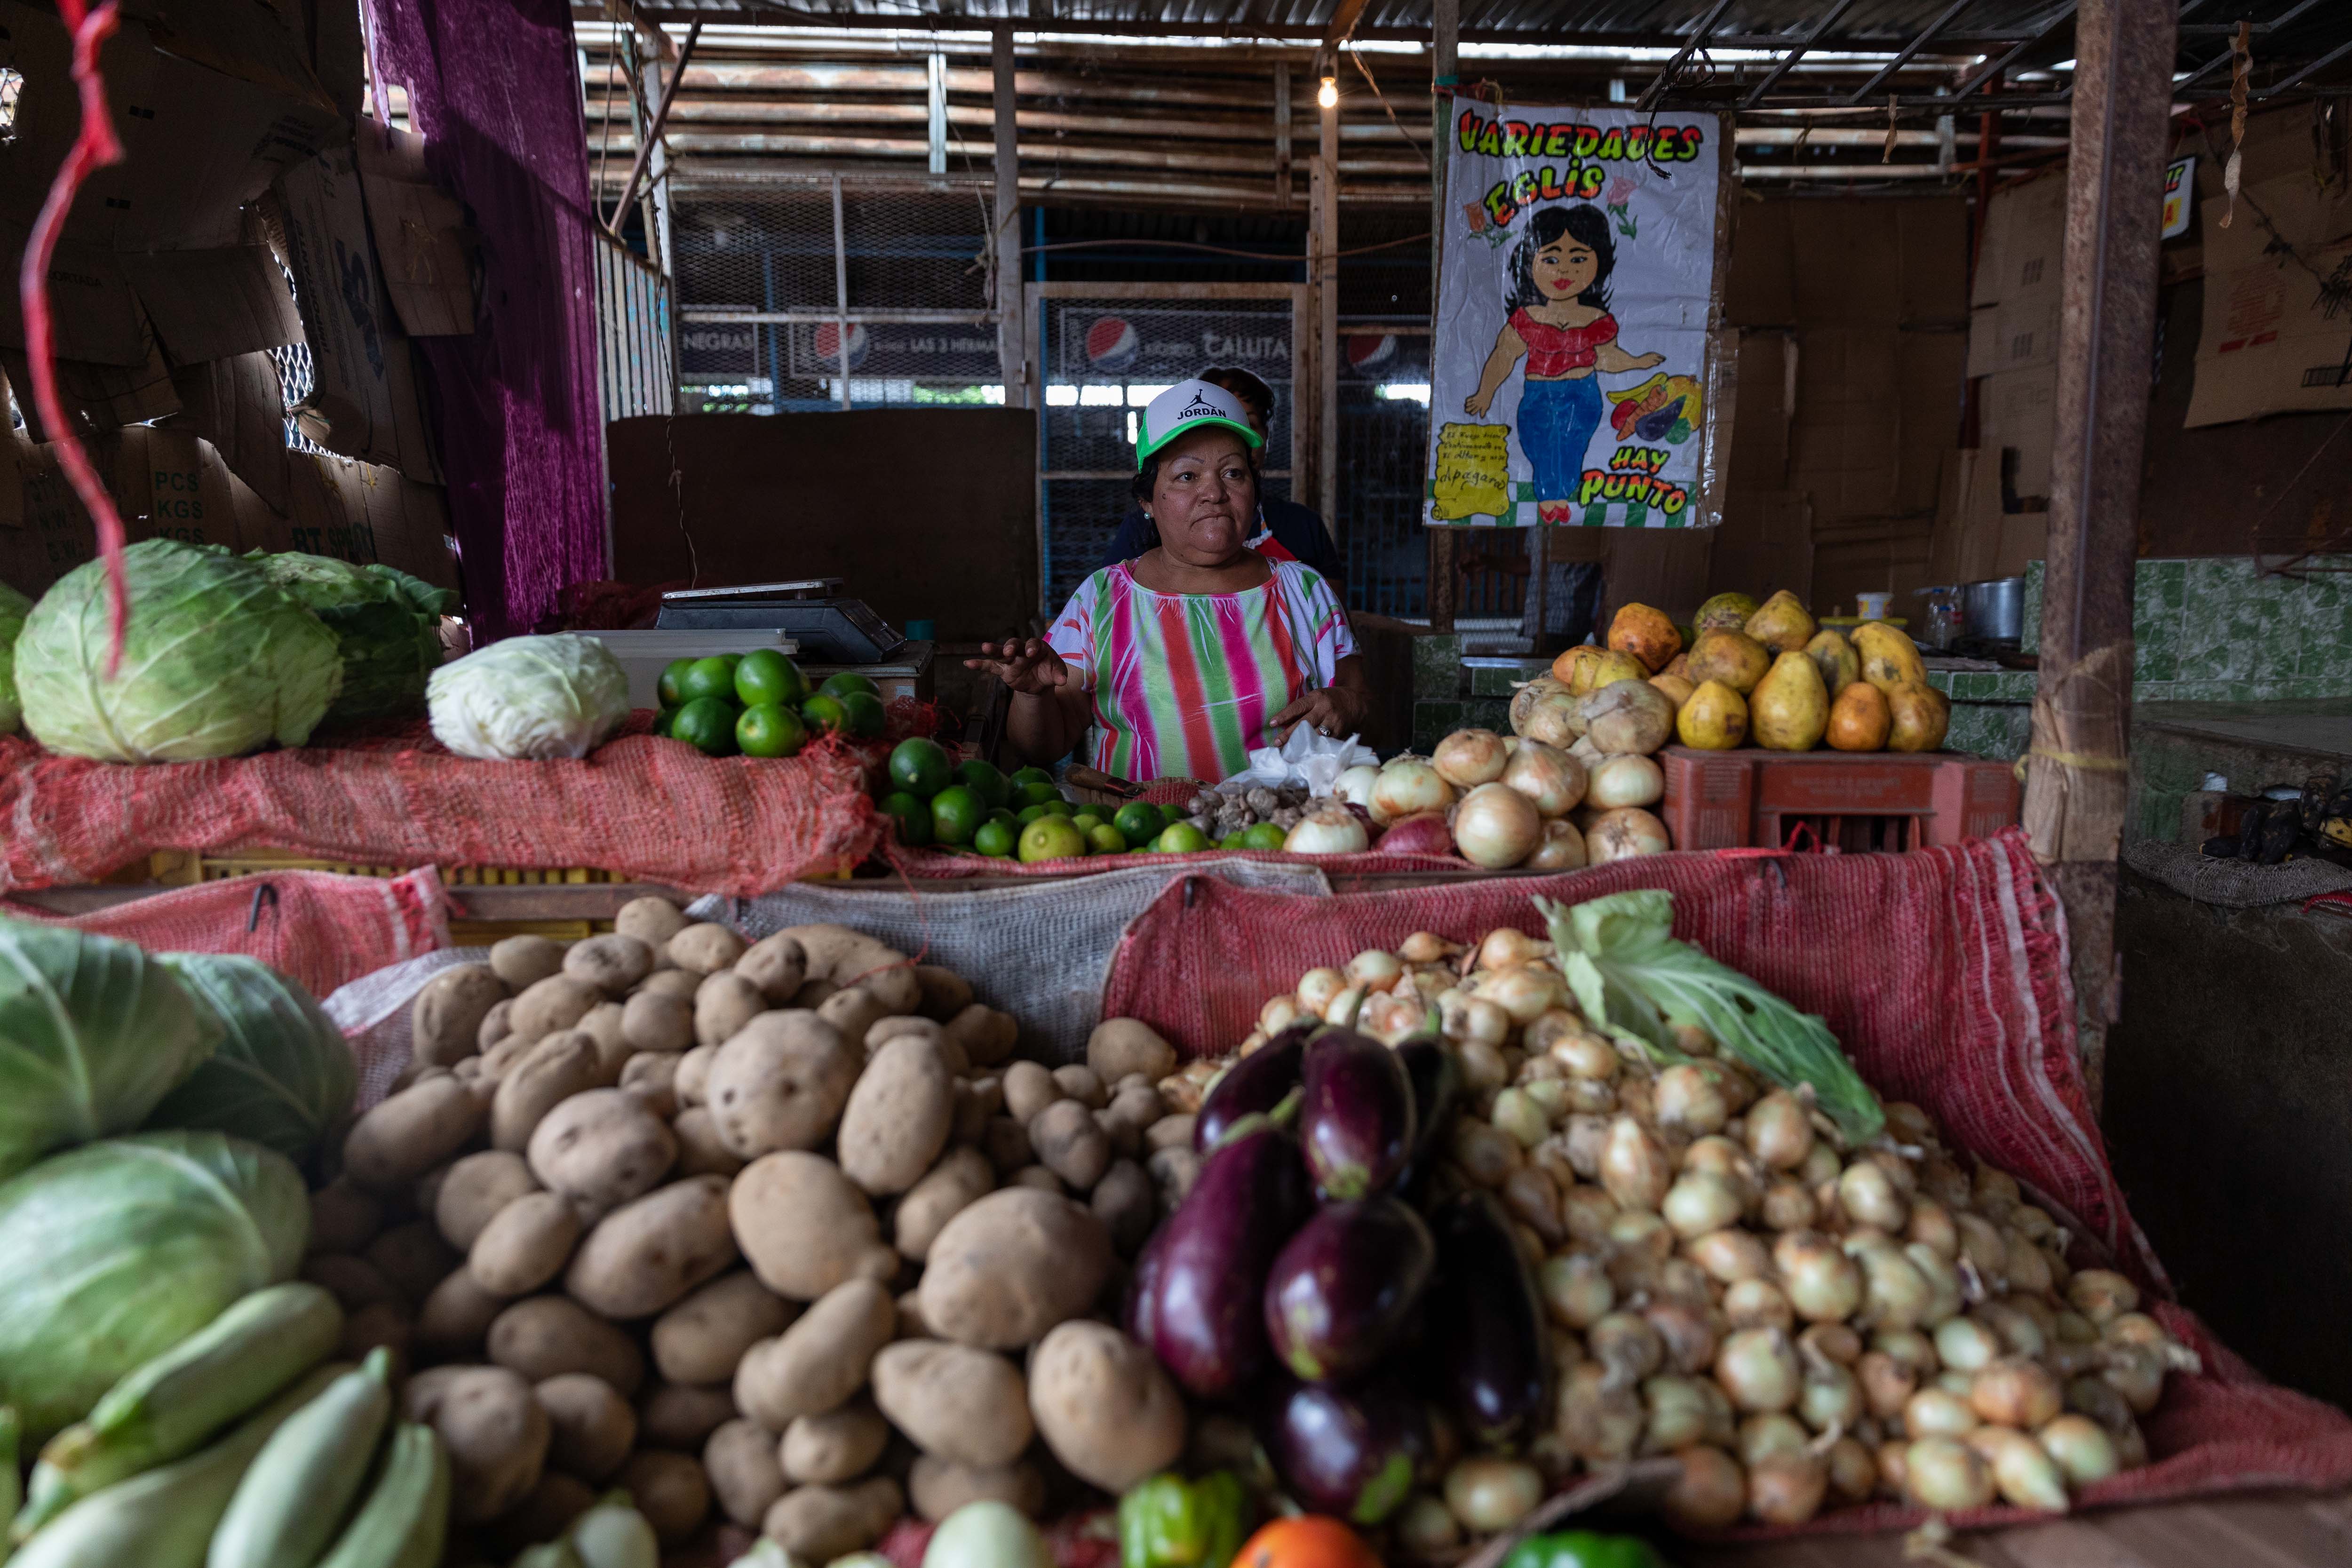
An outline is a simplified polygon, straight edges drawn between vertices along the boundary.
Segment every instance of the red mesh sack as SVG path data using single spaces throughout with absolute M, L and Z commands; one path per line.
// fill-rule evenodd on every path
M 245 954 L 299 981 L 315 996 L 323 998 L 347 983 L 392 964 L 449 946 L 449 901 L 434 869 L 425 868 L 392 879 L 342 876 L 315 871 L 292 871 L 218 880 L 133 900 L 93 913 L 64 919 L 17 902 L 0 904 L 11 917 L 72 927 L 135 942 L 148 951 Z
M 584 760 L 499 763 L 457 758 L 434 742 L 423 722 L 352 732 L 324 744 L 219 761 L 131 767 L 54 756 L 21 739 L 0 739 L 0 890 L 94 880 L 161 848 L 212 853 L 268 847 L 360 865 L 593 868 L 692 892 L 748 896 L 867 854 L 878 833 L 857 755 L 841 742 L 822 740 L 791 760 L 710 759 L 687 746 L 646 734 L 652 716 L 640 710 L 625 733 Z
M 1886 1098 L 1916 1101 L 1937 1118 L 1952 1142 L 2017 1176 L 2074 1236 L 2075 1262 L 2118 1267 L 2158 1292 L 2169 1285 L 2116 1182 L 2081 1081 L 2063 914 L 2014 828 L 1994 838 L 1905 855 L 1667 854 L 1548 878 L 1499 878 L 1323 900 L 1242 889 L 1204 878 L 1179 878 L 1126 931 L 1106 978 L 1102 1016 L 1140 1017 L 1192 1054 L 1222 1053 L 1246 1037 L 1265 999 L 1291 989 L 1300 973 L 1425 930 L 1462 942 L 1503 925 L 1539 934 L 1534 896 L 1575 902 L 1641 887 L 1674 892 L 1675 933 L 1825 1020 L 1867 1079 Z M 2142 1425 L 2155 1462 L 2088 1489 L 2085 1504 L 2151 1500 L 2231 1489 L 2352 1484 L 2352 1421 L 2329 1405 L 2265 1383 L 2179 1307 L 2158 1303 L 2166 1326 L 2205 1358 L 2204 1374 L 2170 1378 L 2163 1403 Z M 1830 1513 L 1807 1530 L 1873 1530 L 1916 1523 L 1924 1514 L 1891 1504 Z M 1953 1523 L 2007 1524 L 2032 1516 L 1997 1508 Z

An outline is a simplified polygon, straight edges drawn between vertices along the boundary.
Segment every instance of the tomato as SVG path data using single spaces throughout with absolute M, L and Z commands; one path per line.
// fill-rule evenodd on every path
M 1234 1568 L 1381 1568 L 1381 1560 L 1357 1532 L 1337 1519 L 1318 1514 L 1274 1521 L 1259 1530 L 1245 1542 L 1234 1561 Z

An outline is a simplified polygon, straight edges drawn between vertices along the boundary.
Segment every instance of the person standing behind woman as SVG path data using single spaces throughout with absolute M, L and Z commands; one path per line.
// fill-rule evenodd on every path
M 1265 535 L 1252 542 L 1253 547 L 1274 560 L 1286 556 L 1312 567 L 1338 592 L 1346 575 L 1340 554 L 1323 520 L 1310 509 L 1294 501 L 1261 496 L 1258 507 Z M 1238 367 L 1211 367 L 1197 378 L 1238 398 L 1260 445 L 1253 449 L 1253 464 L 1266 437 L 1276 397 L 1271 388 L 1258 376 Z M 1160 542 L 1159 533 L 1139 501 L 1129 508 L 1099 562 L 1104 568 L 1137 559 Z
M 985 644 L 966 667 L 995 674 L 1013 691 L 1006 738 L 1025 763 L 1049 764 L 1089 741 L 1082 760 L 1115 777 L 1140 783 L 1171 776 L 1213 783 L 1240 772 L 1270 732 L 1299 721 L 1329 736 L 1358 732 L 1369 707 L 1362 661 L 1336 594 L 1314 568 L 1248 548 L 1257 525 L 1257 491 L 1251 453 L 1262 443 L 1238 399 L 1201 379 L 1171 386 L 1143 411 L 1134 490 L 1160 542 L 1137 560 L 1103 566 L 1082 583 L 1045 637 Z
M 1597 207 L 1580 205 L 1538 210 L 1512 255 L 1512 290 L 1504 301 L 1508 316 L 1485 364 L 1476 391 L 1464 401 L 1465 413 L 1482 419 L 1519 358 L 1527 361 L 1525 384 L 1518 405 L 1517 435 L 1533 472 L 1539 522 L 1570 522 L 1590 442 L 1602 417 L 1602 397 L 1596 374 L 1649 369 L 1664 362 L 1662 353 L 1630 354 L 1618 344 L 1618 324 L 1608 310 L 1616 254 L 1608 219 Z

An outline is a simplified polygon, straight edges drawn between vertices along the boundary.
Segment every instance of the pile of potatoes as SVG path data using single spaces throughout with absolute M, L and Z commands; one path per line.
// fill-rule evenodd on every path
M 1016 1020 L 976 1002 L 963 979 L 840 925 L 799 926 L 752 942 L 656 898 L 621 910 L 614 932 L 570 944 L 519 936 L 432 980 L 414 1004 L 415 1058 L 391 1096 L 353 1124 L 336 1178 L 314 1194 L 313 1252 L 303 1269 L 352 1312 L 352 1344 L 392 1343 L 423 1368 L 405 1385 L 409 1416 L 436 1426 L 452 1457 L 454 1523 L 494 1549 L 552 1537 L 606 1487 L 625 1486 L 667 1543 L 688 1539 L 717 1513 L 818 1562 L 868 1546 L 909 1508 L 934 1521 L 974 1498 L 1002 1499 L 1036 1518 L 1087 1485 L 1115 1492 L 1175 1459 L 1187 1436 L 1181 1398 L 1150 1356 L 1108 1321 L 1129 1259 L 1193 1174 L 1189 1117 L 1171 1117 L 1155 1085 L 1175 1064 L 1172 1047 L 1143 1026 L 1119 1020 L 1097 1029 L 1083 1067 L 1015 1059 Z

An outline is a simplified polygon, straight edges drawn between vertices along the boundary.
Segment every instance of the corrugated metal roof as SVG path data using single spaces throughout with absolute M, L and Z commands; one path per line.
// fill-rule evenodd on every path
M 941 135 L 950 175 L 985 176 L 992 166 L 992 84 L 983 28 L 1009 5 L 1015 11 L 1020 175 L 1025 199 L 1055 205 L 1159 205 L 1255 213 L 1298 211 L 1317 135 L 1311 61 L 1335 0 L 793 0 L 793 11 L 759 0 L 637 0 L 641 16 L 667 20 L 674 47 L 688 15 L 708 23 L 664 133 L 673 188 L 714 187 L 823 171 L 898 176 L 923 173 L 930 142 L 925 56 L 941 55 Z M 1730 0 L 1706 50 L 1677 69 L 1663 100 L 1675 107 L 1736 110 L 1738 173 L 1749 181 L 1837 189 L 1928 189 L 1974 176 L 1980 156 L 2005 176 L 2063 154 L 2066 129 L 2071 0 L 1855 0 L 1804 58 L 1780 75 L 1790 33 L 1818 24 L 1827 0 Z M 1530 102 L 1639 98 L 1717 0 L 1463 0 L 1465 29 L 1484 29 L 1459 65 L 1465 90 Z M 1351 59 L 1340 67 L 1339 175 L 1346 204 L 1403 210 L 1428 200 L 1427 0 L 1367 0 Z M 2217 60 L 2183 95 L 2211 100 L 2227 91 L 2228 30 L 2241 16 L 2254 19 L 2257 91 L 2352 39 L 2352 0 L 2183 0 L 2182 71 Z M 590 139 L 607 197 L 627 175 L 641 113 L 614 58 L 621 39 L 593 0 L 577 0 Z M 2007 58 L 2001 97 L 1949 95 Z M 1371 27 L 1420 28 L 1419 47 L 1364 41 Z M 1921 30 L 1948 14 L 1949 27 L 1913 50 Z M 2006 114 L 1989 147 L 1981 115 Z M 2337 61 L 2324 78 L 2352 78 L 2352 61 Z
M 653 0 L 640 8 L 652 16 L 866 22 L 887 20 L 906 26 L 986 26 L 1004 21 L 1059 25 L 1150 26 L 1190 30 L 1275 33 L 1325 28 L 1339 0 Z M 1551 37 L 1576 35 L 1686 35 L 1713 7 L 1713 0 L 1465 0 L 1460 16 L 1465 32 L 1516 32 Z M 2069 0 L 1974 0 L 1953 19 L 1948 36 L 1958 41 L 2011 40 L 2038 33 L 2073 10 Z M 1861 0 L 1842 17 L 1837 37 L 1885 44 L 1909 41 L 1947 8 L 1947 0 Z M 1809 28 L 1822 15 L 1821 0 L 1737 0 L 1715 30 L 1727 39 L 1785 38 Z M 1368 0 L 1356 28 L 1360 37 L 1404 31 L 1426 34 L 1433 16 L 1429 0 Z

